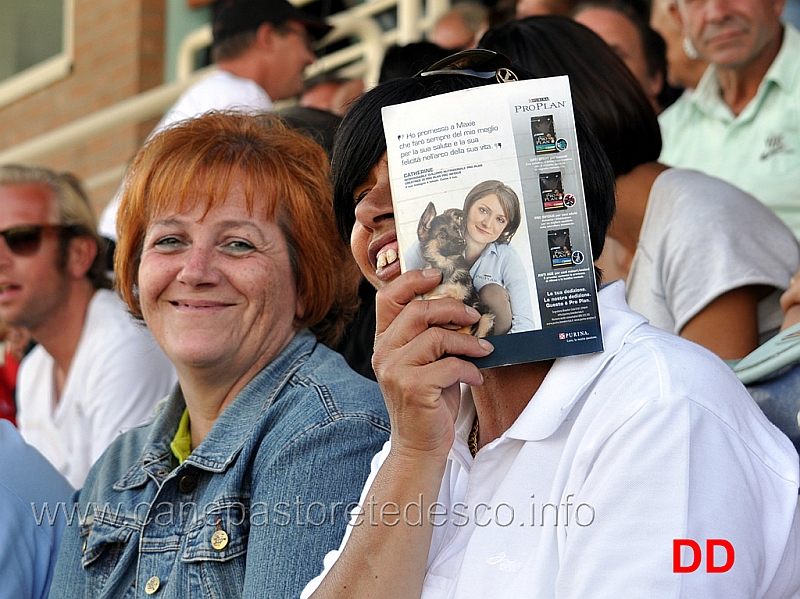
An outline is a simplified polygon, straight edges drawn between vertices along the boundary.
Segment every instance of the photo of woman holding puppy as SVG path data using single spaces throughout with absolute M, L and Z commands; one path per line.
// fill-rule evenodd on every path
M 533 330 L 534 326 L 529 284 L 523 264 L 517 252 L 509 243 L 516 232 L 522 219 L 519 198 L 514 190 L 500 181 L 488 180 L 478 184 L 471 189 L 464 200 L 463 210 L 466 214 L 465 240 L 466 244 L 465 255 L 473 281 L 482 302 L 490 307 L 495 316 L 492 334 L 497 335 Z M 425 265 L 420 244 L 417 240 L 404 255 L 407 270 L 421 269 Z

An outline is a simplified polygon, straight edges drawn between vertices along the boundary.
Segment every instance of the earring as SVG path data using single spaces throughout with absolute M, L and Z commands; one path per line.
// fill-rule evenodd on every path
M 691 59 L 698 59 L 699 55 L 698 51 L 689 37 L 683 37 L 683 48 L 686 55 Z

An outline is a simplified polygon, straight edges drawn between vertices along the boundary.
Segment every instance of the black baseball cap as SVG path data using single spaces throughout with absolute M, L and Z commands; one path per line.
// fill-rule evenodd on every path
M 287 0 L 219 0 L 214 8 L 213 31 L 213 38 L 215 43 L 242 32 L 255 30 L 263 23 L 267 22 L 279 25 L 291 19 L 302 23 L 313 37 L 319 40 L 333 28 L 321 19 L 307 13 L 290 4 Z

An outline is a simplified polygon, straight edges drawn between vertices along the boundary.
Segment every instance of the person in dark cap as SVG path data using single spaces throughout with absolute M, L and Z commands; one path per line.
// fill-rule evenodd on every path
M 315 60 L 313 45 L 332 29 L 322 19 L 296 8 L 286 0 L 220 0 L 214 5 L 212 59 L 219 69 L 187 89 L 156 126 L 150 136 L 175 123 L 214 110 L 239 110 L 253 114 L 273 111 L 273 102 L 295 96 L 303 90 L 303 70 Z M 119 191 L 103 211 L 98 227 L 100 234 L 116 243 L 116 215 L 121 195 Z
M 332 29 L 324 21 L 295 7 L 286 0 L 220 0 L 214 5 L 213 30 L 212 61 L 220 67 L 217 72 L 188 89 L 159 124 L 157 131 L 174 122 L 213 110 L 239 108 L 252 112 L 270 111 L 275 101 L 295 96 L 303 90 L 303 70 L 314 61 L 313 44 Z
M 173 122 L 215 109 L 244 108 L 250 111 L 271 110 L 273 102 L 299 94 L 303 87 L 303 70 L 314 61 L 313 44 L 331 29 L 324 21 L 295 7 L 286 0 L 221 0 L 214 6 L 212 59 L 219 67 L 218 71 L 186 91 L 160 125 L 165 126 Z

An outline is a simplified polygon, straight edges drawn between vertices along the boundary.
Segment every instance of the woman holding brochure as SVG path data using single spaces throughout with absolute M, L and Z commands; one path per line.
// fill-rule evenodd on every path
M 380 263 L 380 257 L 398 249 L 380 108 L 490 83 L 509 62 L 493 52 L 468 51 L 430 68 L 417 78 L 396 80 L 373 89 L 354 104 L 338 131 L 332 163 L 337 220 L 364 275 L 376 288 L 376 337 L 373 363 L 391 418 L 391 440 L 376 457 L 360 503 L 340 549 L 325 556 L 324 572 L 307 586 L 301 597 L 319 599 L 372 597 L 433 599 L 611 597 L 675 599 L 786 598 L 797 596 L 800 583 L 797 512 L 798 466 L 795 449 L 766 419 L 725 364 L 700 347 L 653 327 L 626 306 L 621 282 L 597 292 L 605 349 L 601 353 L 481 370 L 463 358 L 488 356 L 494 349 L 489 342 L 445 328 L 473 324 L 480 315 L 453 298 L 414 299 L 437 286 L 441 273 L 435 269 L 400 271 L 398 262 Z M 578 114 L 576 126 L 593 254 L 600 255 L 614 206 L 614 176 L 600 146 Z M 674 573 L 673 542 L 677 539 L 726 539 L 735 549 L 736 566 L 720 575 Z M 688 550 L 678 565 L 692 562 Z
M 464 234 L 466 245 L 465 257 L 475 286 L 483 303 L 490 307 L 495 316 L 492 335 L 499 335 L 528 331 L 534 328 L 530 288 L 522 261 L 510 242 L 521 222 L 521 212 L 519 198 L 514 190 L 500 181 L 488 180 L 475 185 L 464 199 L 463 210 L 466 215 L 466 224 Z M 406 268 L 410 270 L 422 268 L 424 264 L 420 243 L 416 240 L 406 253 Z

